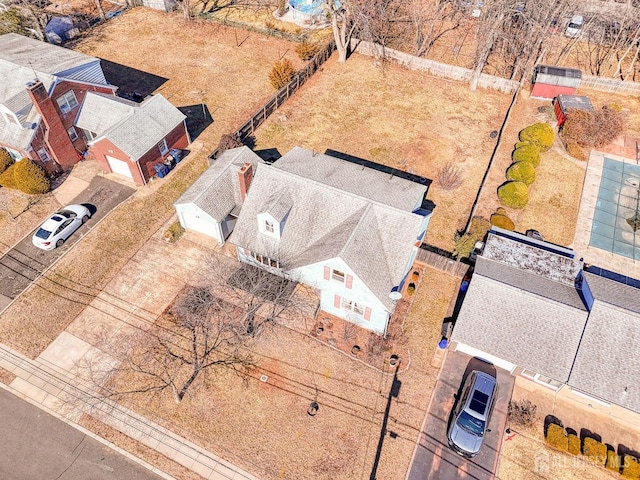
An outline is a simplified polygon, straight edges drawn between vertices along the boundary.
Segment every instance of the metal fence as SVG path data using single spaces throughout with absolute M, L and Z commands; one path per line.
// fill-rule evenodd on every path
M 393 60 L 409 69 L 425 71 L 434 76 L 460 81 L 470 82 L 473 72 L 471 69 L 439 62 L 419 57 L 395 50 L 370 42 L 354 40 L 352 46 L 356 52 L 366 55 L 380 57 Z M 508 93 L 514 93 L 518 88 L 519 82 L 503 78 L 485 74 L 481 74 L 478 84 L 479 87 L 497 90 Z
M 640 95 L 640 83 L 636 82 L 619 80 L 611 78 L 597 77 L 599 76 L 582 75 L 580 88 L 589 88 L 594 90 L 631 95 Z
M 335 43 L 331 42 L 315 55 L 303 69 L 297 72 L 289 83 L 281 89 L 272 97 L 241 126 L 234 132 L 241 141 L 245 139 L 250 135 L 274 112 L 292 95 L 308 80 L 331 55 L 335 48 Z M 210 161 L 215 159 L 219 153 L 217 149 L 209 155 Z

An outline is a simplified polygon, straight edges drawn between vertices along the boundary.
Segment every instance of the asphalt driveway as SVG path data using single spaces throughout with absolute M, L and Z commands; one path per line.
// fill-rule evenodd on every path
M 81 193 L 70 202 L 87 206 L 92 213 L 90 220 L 76 231 L 65 243 L 62 247 L 49 251 L 44 251 L 32 246 L 31 237 L 35 229 L 4 255 L 0 259 L 0 311 L 19 295 L 36 279 L 65 252 L 86 234 L 88 230 L 115 207 L 131 195 L 135 190 L 129 187 L 97 175 Z
M 506 371 L 459 352 L 449 350 L 442 366 L 424 422 L 409 474 L 408 480 L 451 480 L 456 479 L 493 480 L 497 470 L 498 458 L 506 423 L 507 410 L 515 379 Z M 498 395 L 489 427 L 491 431 L 487 434 L 480 453 L 472 459 L 466 459 L 456 454 L 449 448 L 446 434 L 451 410 L 454 404 L 454 396 L 458 391 L 463 379 L 473 369 L 494 373 L 498 381 Z

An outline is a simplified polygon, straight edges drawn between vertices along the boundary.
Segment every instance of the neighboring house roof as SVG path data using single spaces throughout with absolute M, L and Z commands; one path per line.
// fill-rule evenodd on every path
M 489 234 L 484 252 L 477 259 L 476 267 L 454 327 L 451 339 L 564 383 L 588 395 L 640 412 L 640 357 L 637 346 L 640 341 L 640 281 L 592 267 L 575 271 L 583 262 L 575 259 L 572 250 L 530 240 L 519 234 L 502 234 Z M 537 254 L 530 248 L 537 248 Z
M 386 173 L 324 154 L 319 153 L 300 147 L 295 147 L 274 163 L 275 167 L 307 179 L 316 181 L 376 202 L 409 211 L 419 207 L 428 185 L 423 185 Z
M 15 148 L 27 149 L 33 136 L 35 126 L 40 122 L 40 116 L 33 106 L 26 90 L 26 84 L 38 78 L 49 92 L 56 82 L 62 79 L 100 85 L 108 85 L 100 66 L 100 59 L 68 49 L 25 37 L 14 33 L 0 35 L 0 108 L 15 114 L 18 118 L 20 125 L 8 121 L 0 114 L 0 141 Z
M 99 135 L 90 143 L 95 143 L 105 138 L 116 146 L 132 159 L 136 161 L 152 148 L 156 146 L 166 135 L 183 122 L 186 116 L 160 94 L 148 97 L 141 103 L 130 102 L 116 97 L 111 97 L 90 92 L 86 96 L 75 124 L 84 129 L 90 130 Z M 95 128 L 102 131 L 100 132 L 90 129 Z
M 579 309 L 532 292 L 524 288 L 512 286 L 497 279 L 487 277 L 476 272 L 473 276 L 467 291 L 452 334 L 452 340 L 469 345 L 480 350 L 563 382 L 568 380 L 575 355 L 588 314 L 585 309 Z
M 399 178 L 390 179 L 388 174 L 354 165 L 343 160 L 299 148 L 295 148 L 272 165 L 258 164 L 246 201 L 231 238 L 232 243 L 278 260 L 289 270 L 340 257 L 368 287 L 384 305 L 390 309 L 394 306 L 388 296 L 391 289 L 399 284 L 406 269 L 424 218 L 411 211 L 421 204 L 427 189 L 426 185 L 409 186 L 410 181 Z M 257 214 L 267 212 L 280 218 L 285 218 L 280 239 L 258 233 Z M 311 172 L 304 172 L 303 158 L 307 159 Z M 327 162 L 330 168 L 320 167 L 317 162 Z M 283 204 L 289 210 L 285 213 L 282 208 Z M 317 172 L 326 172 L 326 178 Z M 400 193 L 394 195 L 394 188 Z
M 238 172 L 245 163 L 250 163 L 254 169 L 262 160 L 249 147 L 245 146 L 228 150 L 221 154 L 216 160 L 189 188 L 174 204 L 175 206 L 189 204 L 194 204 L 218 222 L 222 222 L 231 212 L 236 213 L 242 202 L 238 177 Z

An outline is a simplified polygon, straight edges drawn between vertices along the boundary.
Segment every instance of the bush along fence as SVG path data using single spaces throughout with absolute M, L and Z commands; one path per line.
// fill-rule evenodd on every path
M 335 49 L 335 42 L 330 42 L 315 55 L 304 68 L 296 73 L 291 80 L 272 97 L 241 126 L 236 131 L 233 135 L 239 140 L 242 141 L 248 137 L 273 113 L 292 95 L 324 64 L 331 55 Z M 210 164 L 221 152 L 217 149 L 209 155 Z
M 565 428 L 561 421 L 555 417 L 550 415 L 545 420 L 545 429 L 544 434 L 546 443 L 550 446 L 563 452 L 567 452 L 575 456 L 582 455 L 584 459 L 599 466 L 621 474 L 626 479 L 635 479 L 640 480 L 640 465 L 639 454 L 619 444 L 617 452 L 611 445 L 602 443 L 600 436 L 584 428 L 579 433 L 571 428 Z
M 506 207 L 517 209 L 525 208 L 529 200 L 528 188 L 535 181 L 536 175 L 535 169 L 540 163 L 540 154 L 547 151 L 552 147 L 555 135 L 552 127 L 546 123 L 537 123 L 524 128 L 519 134 L 519 142 L 515 144 L 515 148 L 512 154 L 513 162 L 506 171 L 506 177 L 507 181 L 498 187 L 497 193 L 501 204 Z M 504 210 L 496 213 L 506 217 L 506 212 Z M 502 218 L 496 215 L 496 220 L 507 222 Z
M 269 26 L 268 24 L 263 27 L 257 25 L 253 25 L 238 21 L 231 20 L 226 18 L 216 16 L 215 14 L 209 13 L 203 13 L 198 16 L 204 20 L 217 23 L 237 29 L 254 32 L 264 35 L 280 38 L 294 42 L 304 42 L 309 34 L 298 34 L 286 32 Z

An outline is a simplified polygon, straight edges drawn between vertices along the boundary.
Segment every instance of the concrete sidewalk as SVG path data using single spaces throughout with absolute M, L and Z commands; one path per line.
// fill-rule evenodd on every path
M 89 388 L 78 383 L 75 377 L 55 366 L 39 359 L 31 360 L 5 346 L 0 346 L 0 366 L 17 376 L 10 384 L 10 390 L 17 395 L 30 401 L 48 412 L 70 424 L 75 426 L 83 413 L 88 413 L 110 426 L 164 455 L 209 480 L 258 480 L 254 476 L 237 468 L 214 454 L 203 449 L 199 446 L 126 408 L 92 394 Z M 146 466 L 156 473 L 168 479 L 172 477 L 125 452 L 120 452 Z M 96 439 L 103 440 L 96 435 L 91 435 Z

